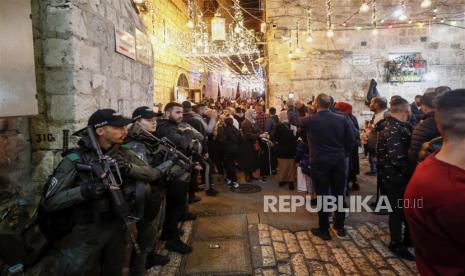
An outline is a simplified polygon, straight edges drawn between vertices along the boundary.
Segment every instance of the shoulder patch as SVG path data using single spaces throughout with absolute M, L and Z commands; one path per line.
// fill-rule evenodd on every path
M 120 146 L 120 148 L 125 150 L 129 150 L 131 148 L 126 144 L 124 144 Z
M 67 155 L 66 154 L 66 158 L 67 158 L 72 161 L 76 161 L 81 159 L 79 154 L 75 152 L 74 152 L 72 153 L 71 153 Z

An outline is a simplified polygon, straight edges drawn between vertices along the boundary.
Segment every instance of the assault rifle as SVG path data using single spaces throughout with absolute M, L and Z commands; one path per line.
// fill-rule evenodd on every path
M 142 141 L 147 148 L 154 156 L 162 156 L 162 161 L 171 160 L 176 164 L 188 171 L 196 167 L 199 164 L 194 162 L 188 157 L 176 148 L 176 147 L 167 137 L 159 138 L 148 131 L 144 129 L 136 121 L 131 127 L 130 132 L 130 136 L 135 137 Z
M 95 175 L 100 177 L 103 184 L 109 187 L 112 206 L 112 210 L 122 219 L 127 228 L 136 253 L 140 254 L 140 248 L 132 231 L 130 225 L 134 223 L 134 219 L 130 219 L 129 210 L 121 190 L 119 188 L 123 183 L 120 171 L 116 160 L 103 154 L 102 150 L 98 142 L 94 128 L 92 126 L 88 126 L 85 130 L 91 144 L 92 148 L 98 157 L 98 163 L 92 164 L 77 164 L 78 170 L 89 171 L 93 171 Z

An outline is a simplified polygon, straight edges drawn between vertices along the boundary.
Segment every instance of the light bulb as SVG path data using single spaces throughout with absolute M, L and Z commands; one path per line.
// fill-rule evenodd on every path
M 240 29 L 239 25 L 236 25 L 234 29 L 235 34 L 236 33 L 240 33 L 241 31 L 241 27 Z
M 372 33 L 373 35 L 377 35 L 378 33 L 378 29 L 373 29 Z
M 411 24 L 414 22 L 411 20 L 410 19 L 408 23 Z
M 238 45 L 239 45 L 239 47 L 243 48 L 245 45 L 246 44 L 242 41 L 240 41 Z
M 326 34 L 327 37 L 330 38 L 334 36 L 334 34 L 333 29 L 332 31 L 331 29 L 327 31 Z
M 191 29 L 195 28 L 194 27 L 194 22 L 191 20 L 189 20 L 187 24 L 187 27 Z
M 431 4 L 431 0 L 423 0 L 421 3 L 421 7 L 424 8 L 428 8 L 430 7 L 432 3 Z
M 306 41 L 310 43 L 311 41 L 312 43 L 313 39 L 311 35 L 308 35 Z
M 408 18 L 406 14 L 402 13 L 404 14 L 402 14 L 397 18 L 401 21 L 404 21 L 408 19 L 406 18 Z
M 369 6 L 365 1 L 360 7 L 360 12 L 364 13 L 369 11 L 370 7 Z
M 233 53 L 234 52 L 234 48 L 232 46 L 230 49 L 229 47 L 229 52 Z

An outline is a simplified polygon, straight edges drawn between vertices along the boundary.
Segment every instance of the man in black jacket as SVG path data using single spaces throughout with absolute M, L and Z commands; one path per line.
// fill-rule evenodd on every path
M 423 109 L 422 100 L 422 96 L 420 95 L 416 95 L 414 101 L 415 102 L 412 102 L 410 106 L 411 108 L 412 116 L 415 117 L 415 121 L 418 122 L 425 118 L 424 117 L 426 112 Z M 434 91 L 434 89 L 431 90 Z
M 169 250 L 184 254 L 188 254 L 192 251 L 192 247 L 181 241 L 179 230 L 177 226 L 180 220 L 186 220 L 196 218 L 193 214 L 187 212 L 187 204 L 186 200 L 188 192 L 188 188 L 190 179 L 190 172 L 186 172 L 183 176 L 179 177 L 168 184 L 166 193 L 166 215 L 165 222 L 163 226 L 163 230 L 162 237 L 167 239 L 165 247 Z M 165 118 L 159 121 L 156 132 L 156 136 L 160 138 L 165 137 L 169 139 L 178 149 L 187 153 L 194 136 L 190 131 L 182 132 L 178 126 L 182 121 L 183 112 L 182 105 L 175 102 L 171 102 L 166 105 L 164 110 L 165 114 Z
M 386 119 L 385 127 L 379 133 L 377 147 L 379 176 L 383 178 L 382 184 L 384 192 L 387 196 L 392 209 L 389 218 L 389 225 L 391 240 L 389 249 L 399 257 L 411 260 L 414 259 L 402 242 L 402 227 L 405 221 L 402 208 L 402 200 L 404 191 L 410 176 L 410 172 L 408 164 L 408 148 L 410 144 L 411 132 L 411 126 L 408 122 L 411 115 L 409 104 L 404 98 L 396 98 L 391 103 L 390 115 Z M 409 239 L 407 234 L 408 230 L 404 231 L 404 243 Z
M 414 169 L 419 159 L 419 153 L 422 147 L 423 143 L 427 142 L 435 138 L 440 136 L 434 117 L 434 111 L 433 102 L 436 97 L 441 94 L 445 92 L 450 91 L 450 88 L 445 86 L 436 88 L 434 91 L 426 91 L 421 99 L 421 109 L 424 113 L 423 120 L 416 125 L 413 131 L 412 136 L 410 147 L 408 153 L 409 159 L 413 170 Z
M 297 110 L 290 100 L 288 113 L 289 121 L 292 124 L 300 127 L 306 131 L 310 150 L 310 155 L 311 175 L 314 182 L 316 192 L 318 196 L 324 196 L 331 195 L 337 197 L 336 203 L 339 207 L 339 197 L 344 195 L 345 185 L 345 179 L 346 159 L 355 142 L 355 138 L 348 121 L 346 118 L 329 110 L 331 103 L 331 98 L 325 94 L 319 94 L 315 100 L 317 112 L 312 117 L 300 117 Z M 319 228 L 312 229 L 312 233 L 325 240 L 331 239 L 329 232 L 329 222 L 328 218 L 329 212 L 318 211 Z M 344 224 L 345 216 L 344 212 L 336 211 L 334 227 L 338 236 L 345 236 Z

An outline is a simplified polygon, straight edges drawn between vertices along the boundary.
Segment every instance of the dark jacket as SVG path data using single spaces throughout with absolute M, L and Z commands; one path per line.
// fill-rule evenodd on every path
M 325 111 L 320 111 L 309 117 L 299 118 L 297 112 L 294 107 L 290 106 L 288 112 L 289 120 L 291 124 L 301 127 L 306 131 L 310 150 L 310 154 L 311 164 L 321 161 L 333 160 L 335 161 L 346 158 L 352 149 L 355 142 L 355 138 L 348 121 L 346 118 L 329 110 Z
M 239 153 L 241 141 L 241 134 L 239 130 L 235 127 L 232 125 L 228 125 L 230 126 L 225 125 L 219 129 L 218 138 L 218 139 L 224 146 L 224 150 L 225 154 L 233 155 L 237 155 Z
M 383 178 L 387 180 L 392 179 L 396 179 L 399 177 L 407 181 L 410 175 L 408 155 L 408 149 L 410 145 L 411 135 L 412 131 L 409 123 L 402 122 L 392 117 L 388 117 L 386 120 L 385 127 L 379 133 L 377 147 L 378 165 Z
M 296 154 L 296 138 L 293 133 L 288 123 L 283 123 L 279 122 L 276 126 L 272 134 L 271 139 L 275 145 L 275 152 L 277 157 L 283 159 L 294 159 Z
M 306 143 L 302 141 L 297 141 L 295 160 L 297 163 L 298 161 L 299 166 L 304 174 L 310 176 L 310 166 L 309 151 L 308 147 Z
M 156 132 L 156 136 L 160 138 L 165 137 L 169 139 L 176 147 L 185 152 L 186 152 L 191 144 L 192 140 L 194 136 L 191 132 L 183 132 L 178 128 L 178 124 L 167 119 L 163 119 L 158 122 L 158 124 Z
M 434 111 L 425 114 L 424 118 L 420 123 L 416 125 L 413 131 L 412 136 L 410 147 L 408 153 L 409 159 L 412 165 L 416 166 L 417 161 L 418 163 L 420 149 L 422 148 L 423 143 L 427 142 L 437 137 L 441 136 L 437 128 L 436 123 L 434 117 Z
M 415 122 L 417 122 L 421 121 L 424 117 L 425 115 L 423 111 L 417 106 L 415 102 L 414 102 L 410 105 L 411 107 L 412 114 L 415 118 Z
M 247 119 L 242 122 L 241 127 L 241 140 L 242 144 L 240 152 L 240 164 L 245 173 L 251 174 L 254 171 L 256 166 L 255 161 L 255 157 L 256 153 L 254 150 L 254 145 L 256 141 L 260 139 L 259 135 L 260 131 L 256 124 L 251 122 Z

